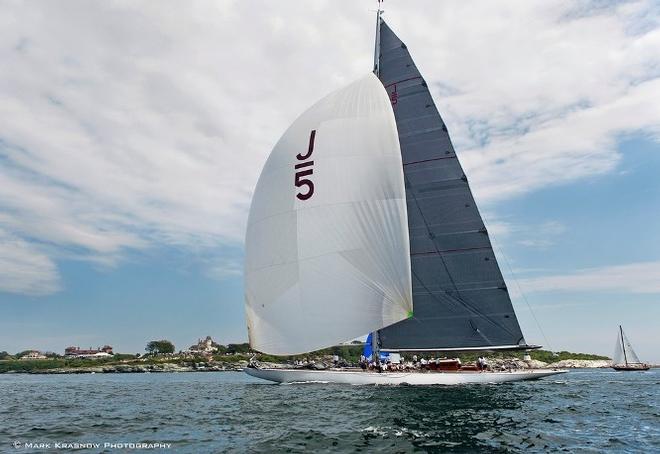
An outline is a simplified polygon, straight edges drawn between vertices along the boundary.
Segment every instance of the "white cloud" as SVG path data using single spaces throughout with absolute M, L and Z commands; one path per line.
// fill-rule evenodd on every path
M 233 277 L 242 275 L 242 264 L 237 260 L 233 260 L 225 258 L 215 260 L 206 268 L 208 276 L 217 280 L 222 280 Z
M 567 231 L 567 227 L 562 223 L 558 221 L 552 220 L 545 221 L 541 223 L 521 225 L 502 220 L 497 219 L 494 221 L 487 221 L 486 225 L 492 241 L 495 243 L 496 249 L 500 249 L 500 241 L 505 238 L 510 239 L 515 236 L 515 243 L 528 247 L 544 249 L 555 244 L 558 238 Z
M 402 8 L 392 16 L 422 70 L 435 89 L 437 104 L 443 112 L 479 201 L 499 200 L 543 187 L 612 171 L 621 159 L 616 147 L 617 137 L 626 132 L 646 132 L 657 140 L 660 136 L 660 13 L 654 1 L 625 2 L 598 8 L 593 3 L 566 1 L 557 2 L 510 1 L 506 2 L 451 2 L 435 15 L 430 8 L 410 13 Z
M 0 229 L 0 290 L 37 296 L 51 293 L 60 289 L 61 285 L 60 278 L 55 265 L 49 257 L 40 252 L 37 248 L 27 242 L 15 237 Z
M 220 2 L 23 2 L 3 3 L 0 19 L 0 61 L 7 70 L 0 72 L 0 226 L 25 245 L 50 263 L 65 256 L 113 265 L 129 250 L 164 245 L 200 253 L 206 264 L 209 249 L 241 244 L 251 192 L 269 150 L 287 126 L 307 105 L 371 69 L 374 21 L 368 5 L 351 1 L 251 3 L 228 0 Z M 653 1 L 636 1 L 594 10 L 590 4 L 570 2 L 525 2 L 420 2 L 408 6 L 388 1 L 386 18 L 407 43 L 435 95 L 480 201 L 505 198 L 545 186 L 612 171 L 620 160 L 616 147 L 617 134 L 639 130 L 658 137 L 660 121 L 660 27 Z M 235 271 L 221 256 L 218 269 Z M 5 284 L 0 289 L 22 292 Z M 43 267 L 45 279 L 53 275 Z
M 522 230 L 520 235 L 521 239 L 518 240 L 518 244 L 529 247 L 544 249 L 549 247 L 555 244 L 559 236 L 566 232 L 567 229 L 565 225 L 557 221 L 547 221 L 538 225 L 530 226 Z
M 660 261 L 652 261 L 585 269 L 569 274 L 544 276 L 519 280 L 520 285 L 525 293 L 544 292 L 619 292 L 641 294 L 660 294 Z

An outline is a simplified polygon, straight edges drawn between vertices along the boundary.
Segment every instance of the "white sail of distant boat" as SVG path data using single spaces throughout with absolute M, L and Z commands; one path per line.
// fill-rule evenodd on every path
M 376 356 L 378 351 L 520 350 L 534 348 L 525 342 L 484 225 L 442 119 L 438 113 L 426 83 L 416 67 L 406 47 L 382 19 L 378 10 L 374 72 L 318 101 L 292 124 L 275 146 L 262 171 L 252 200 L 246 238 L 245 291 L 249 339 L 253 349 L 269 354 L 286 355 L 305 353 L 334 345 L 371 332 Z M 247 373 L 276 382 L 317 380 L 351 383 L 402 383 L 419 384 L 517 381 L 551 375 L 562 371 L 526 371 L 479 374 L 379 374 L 342 370 L 334 371 L 266 370 L 252 367 Z
M 631 344 L 625 335 L 621 326 L 619 326 L 619 331 L 615 348 L 615 352 L 613 358 L 612 367 L 616 370 L 622 371 L 631 370 L 647 370 L 651 367 L 641 361 L 640 360 L 634 351 Z

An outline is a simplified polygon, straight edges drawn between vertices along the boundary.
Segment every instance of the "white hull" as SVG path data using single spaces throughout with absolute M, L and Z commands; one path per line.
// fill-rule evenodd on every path
M 318 370 L 296 369 L 265 369 L 247 368 L 243 370 L 249 375 L 278 383 L 303 383 L 307 382 L 336 383 L 358 385 L 451 385 L 479 383 L 484 384 L 509 382 L 536 379 L 566 372 L 566 370 L 553 370 L 537 369 L 515 370 L 503 372 L 481 372 L 473 371 L 451 372 L 369 372 L 358 370 Z

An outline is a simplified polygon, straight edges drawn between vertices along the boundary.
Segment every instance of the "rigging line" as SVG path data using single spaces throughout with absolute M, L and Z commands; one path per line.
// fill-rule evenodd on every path
M 435 242 L 435 238 L 432 236 L 434 247 L 436 250 L 437 255 L 441 258 L 442 263 L 446 273 L 453 287 L 459 301 L 462 301 L 458 288 L 454 280 L 442 255 L 439 251 Z M 413 193 L 413 199 L 414 199 L 421 216 L 426 226 L 426 220 L 424 215 L 421 209 L 417 203 L 415 195 Z M 426 286 L 424 282 L 414 273 L 417 279 L 432 296 L 433 294 Z M 443 290 L 443 292 L 449 296 L 452 295 Z M 432 235 L 432 233 L 427 225 L 428 232 Z M 411 269 L 412 272 L 412 266 Z
M 492 242 L 498 250 L 503 258 L 512 277 L 521 295 L 533 318 L 537 327 L 550 351 L 554 351 L 554 350 L 539 322 L 534 311 L 527 298 L 525 293 L 524 293 L 520 284 L 507 257 L 499 243 L 490 232 L 488 235 Z M 487 229 L 487 233 L 490 230 L 487 226 L 489 223 L 484 215 L 481 216 Z
M 412 190 L 410 192 L 420 214 L 429 235 L 432 240 L 435 251 L 440 257 L 446 272 L 454 289 L 459 297 L 460 299 L 460 294 L 457 286 L 454 280 L 452 275 L 450 273 L 443 256 L 441 255 L 438 247 L 435 241 L 435 236 L 432 232 L 424 214 L 417 200 L 416 194 Z M 404 171 L 404 178 L 409 188 L 413 188 L 407 176 Z
M 453 299 L 461 303 L 465 307 L 477 314 L 483 317 L 495 325 L 509 334 L 515 337 L 514 333 L 513 333 L 486 314 L 473 307 L 462 298 L 453 277 L 450 272 L 442 254 L 440 252 L 433 233 L 432 232 L 428 223 L 413 191 L 409 191 L 412 198 L 415 203 L 428 232 L 433 242 L 434 247 L 443 264 L 446 272 L 453 286 L 457 296 L 455 296 L 443 290 L 444 294 Z M 441 303 L 433 293 L 428 289 L 423 281 L 413 272 L 418 280 L 434 299 Z M 404 171 L 404 179 L 410 189 L 412 186 Z M 480 332 L 479 334 L 483 336 Z
M 472 312 L 478 316 L 482 317 L 489 321 L 496 326 L 515 338 L 515 334 L 511 332 L 505 327 L 501 325 L 495 320 L 490 317 L 468 303 L 460 297 L 456 297 L 449 293 L 441 289 L 443 295 L 459 305 L 459 307 L 462 307 Z M 415 272 L 411 268 L 412 274 L 433 299 L 441 305 L 445 305 L 445 301 L 440 300 L 436 294 L 427 287 L 427 286 Z M 477 330 L 477 331 L 486 341 L 491 342 L 481 331 Z
M 455 296 L 443 289 L 440 289 L 443 294 L 452 301 L 463 307 L 474 314 L 485 319 L 515 338 L 515 334 L 488 315 L 484 313 L 477 308 L 473 306 L 462 298 L 456 286 L 440 251 L 436 251 L 437 254 L 441 259 L 445 268 L 446 273 L 454 285 L 456 292 L 456 296 Z M 421 278 L 413 270 L 412 274 L 417 278 L 417 280 L 433 299 L 442 305 L 446 302 L 441 301 L 434 292 L 430 290 Z M 485 339 L 490 342 L 479 330 L 476 331 Z

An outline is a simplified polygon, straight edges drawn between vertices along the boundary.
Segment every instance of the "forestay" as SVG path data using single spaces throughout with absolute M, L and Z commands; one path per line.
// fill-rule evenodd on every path
M 411 247 L 414 311 L 414 317 L 380 331 L 381 347 L 385 349 L 455 349 L 521 346 L 525 344 L 507 289 L 493 252 L 489 237 L 470 190 L 466 177 L 454 151 L 447 129 L 436 108 L 425 81 L 416 67 L 406 47 L 385 23 L 381 21 L 379 76 L 390 97 L 398 128 L 405 176 Z
M 330 346 L 405 319 L 412 309 L 409 242 L 401 155 L 394 116 L 386 91 L 374 75 L 370 75 L 322 99 L 298 118 L 277 143 L 263 169 L 253 197 L 247 227 L 245 272 L 246 313 L 251 347 L 259 351 L 280 355 L 298 354 Z

